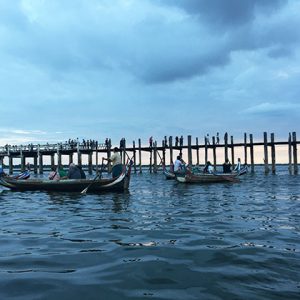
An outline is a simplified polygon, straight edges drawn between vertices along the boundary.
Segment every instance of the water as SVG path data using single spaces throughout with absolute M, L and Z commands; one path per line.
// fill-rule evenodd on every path
M 265 176 L 261 168 L 255 175 L 246 175 L 240 184 L 186 185 L 164 180 L 162 174 L 140 174 L 133 175 L 129 193 L 96 195 L 56 194 L 37 192 L 16 192 L 0 189 L 1 234 L 0 241 L 0 299 L 285 299 L 300 299 L 300 177 L 287 175 L 287 167 L 280 167 L 278 174 Z

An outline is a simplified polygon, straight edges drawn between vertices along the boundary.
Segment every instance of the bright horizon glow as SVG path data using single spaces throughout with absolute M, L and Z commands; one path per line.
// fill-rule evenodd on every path
M 279 145 L 275 147 L 276 159 L 276 164 L 288 164 L 288 146 L 284 145 Z M 263 146 L 254 146 L 254 165 L 260 165 L 264 164 L 264 150 Z M 217 165 L 222 165 L 225 159 L 224 148 L 217 148 L 216 155 Z M 234 165 L 237 161 L 237 158 L 241 158 L 243 164 L 245 160 L 244 153 L 244 147 L 235 147 L 235 158 Z M 142 165 L 149 165 L 150 161 L 150 153 L 146 152 L 142 152 Z M 205 158 L 205 154 L 204 149 L 199 149 L 199 164 L 204 166 Z M 193 165 L 196 165 L 197 161 L 197 150 L 192 150 Z M 43 156 L 43 161 L 44 165 L 50 165 L 51 161 L 49 156 Z M 88 162 L 88 155 L 82 154 L 82 164 L 87 166 Z M 62 155 L 62 163 L 67 166 L 69 162 L 67 155 Z M 168 148 L 166 151 L 166 164 L 169 165 L 170 161 L 170 152 Z M 182 152 L 184 161 L 187 163 L 188 159 L 187 151 L 185 148 Z M 208 158 L 213 164 L 213 153 L 212 149 L 209 149 L 208 154 Z M 99 166 L 101 163 L 102 157 L 107 157 L 106 153 L 99 153 L 98 158 Z M 14 158 L 14 165 L 18 165 L 22 163 L 20 158 Z M 247 154 L 247 164 L 250 165 L 250 150 L 248 147 Z M 76 153 L 74 153 L 73 157 L 73 161 L 76 165 L 78 162 L 78 157 Z M 271 150 L 269 146 L 268 151 L 269 166 L 271 164 Z M 173 149 L 173 159 L 175 160 L 176 156 L 181 152 Z M 33 158 L 26 158 L 26 163 L 28 162 L 33 166 Z M 138 166 L 139 160 L 138 150 L 136 153 L 136 163 Z M 93 164 L 96 164 L 96 155 L 94 152 L 92 160 L 93 160 Z M 7 156 L 4 160 L 4 165 L 8 167 L 8 159 Z M 229 148 L 228 153 L 229 159 L 231 163 L 231 151 Z M 55 155 L 55 165 L 58 161 L 57 155 Z M 300 155 L 298 150 L 297 157 L 300 162 Z M 132 152 L 128 152 L 129 156 L 133 156 Z M 158 164 L 160 164 L 160 159 L 158 155 Z M 160 153 L 161 157 L 162 155 L 161 151 Z M 152 160 L 153 163 L 153 157 Z

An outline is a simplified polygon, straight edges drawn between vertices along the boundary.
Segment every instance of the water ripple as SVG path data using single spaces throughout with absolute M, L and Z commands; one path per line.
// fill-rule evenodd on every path
M 0 275 L 0 299 L 99 299 L 100 295 L 104 299 L 299 299 L 300 289 L 300 201 L 300 185 L 299 176 L 289 176 L 283 166 L 275 176 L 265 176 L 262 170 L 253 175 L 246 175 L 239 184 L 196 185 L 184 185 L 164 180 L 162 174 L 134 174 L 129 193 L 108 193 L 104 195 L 30 192 L 22 193 L 0 189 L 1 220 Z

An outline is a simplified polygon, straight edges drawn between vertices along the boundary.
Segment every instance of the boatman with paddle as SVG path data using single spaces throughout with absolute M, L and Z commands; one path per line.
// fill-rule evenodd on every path
M 112 177 L 118 177 L 122 172 L 122 162 L 120 154 L 118 153 L 118 149 L 116 146 L 113 150 L 114 153 L 112 154 L 110 158 L 102 158 L 105 160 L 112 163 Z

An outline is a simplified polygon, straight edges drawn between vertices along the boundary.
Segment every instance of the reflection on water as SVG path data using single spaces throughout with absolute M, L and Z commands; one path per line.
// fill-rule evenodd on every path
M 263 171 L 246 175 L 239 184 L 225 183 L 209 185 L 186 185 L 164 180 L 162 174 L 143 174 L 133 175 L 129 193 L 82 194 L 70 193 L 14 192 L 0 189 L 1 220 L 0 277 L 0 299 L 177 299 L 298 299 L 300 288 L 300 242 L 300 191 L 299 176 L 287 175 L 287 168 L 278 169 L 278 175 L 263 176 Z

